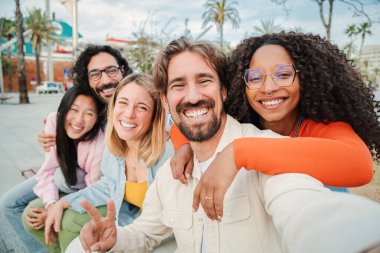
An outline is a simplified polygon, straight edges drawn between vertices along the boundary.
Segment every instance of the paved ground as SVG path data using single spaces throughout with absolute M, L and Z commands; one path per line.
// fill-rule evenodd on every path
M 39 167 L 44 159 L 44 154 L 42 149 L 37 140 L 37 133 L 43 129 L 43 118 L 47 116 L 50 112 L 57 110 L 62 94 L 43 94 L 39 95 L 34 93 L 29 93 L 30 104 L 22 105 L 18 104 L 19 97 L 18 93 L 8 94 L 13 97 L 7 101 L 6 104 L 0 104 L 0 171 L 1 175 L 0 180 L 0 195 L 16 184 L 24 179 L 21 175 L 21 171 L 33 166 Z M 21 253 L 25 251 L 18 243 L 12 240 L 13 231 L 8 227 L 4 225 L 2 216 L 0 216 L 0 253 L 11 252 Z

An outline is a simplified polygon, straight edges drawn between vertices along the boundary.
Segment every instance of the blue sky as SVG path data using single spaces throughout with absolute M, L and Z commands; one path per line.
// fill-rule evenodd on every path
M 189 19 L 188 26 L 194 37 L 202 32 L 202 16 L 205 0 L 127 0 L 80 0 L 78 4 L 79 14 L 79 30 L 87 41 L 103 42 L 107 36 L 123 39 L 133 39 L 132 33 L 137 31 L 144 21 L 148 20 L 146 30 L 152 34 L 163 34 L 162 30 L 169 21 L 168 26 L 164 31 L 174 37 L 182 35 L 185 29 L 185 18 Z M 235 8 L 239 11 L 241 22 L 238 30 L 234 30 L 228 22 L 225 26 L 225 39 L 235 45 L 246 36 L 252 34 L 255 26 L 260 26 L 260 19 L 274 19 L 275 23 L 286 29 L 290 29 L 297 26 L 302 28 L 304 32 L 316 33 L 324 36 L 325 32 L 320 19 L 317 4 L 309 0 L 288 0 L 289 15 L 286 15 L 281 6 L 275 4 L 268 0 L 238 0 Z M 336 1 L 334 12 L 331 39 L 341 46 L 349 41 L 343 30 L 350 24 L 364 22 L 363 18 L 354 17 L 347 5 Z M 50 7 L 57 17 L 70 23 L 72 18 L 63 5 L 57 0 L 50 0 Z M 14 15 L 15 5 L 14 0 L 1 0 L 0 5 L 0 15 L 10 18 Z M 25 16 L 26 10 L 34 7 L 45 8 L 45 0 L 20 0 L 22 12 Z M 380 24 L 376 24 L 372 30 L 373 35 L 366 38 L 366 45 L 380 44 Z M 218 40 L 217 28 L 213 28 L 202 38 L 212 40 Z M 376 15 L 379 20 L 380 4 L 366 9 L 370 15 Z M 360 42 L 358 38 L 355 44 L 359 47 Z M 372 0 L 364 0 L 363 2 L 372 2 Z

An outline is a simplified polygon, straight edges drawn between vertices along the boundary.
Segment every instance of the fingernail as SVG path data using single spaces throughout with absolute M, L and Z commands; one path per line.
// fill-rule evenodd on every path
M 219 216 L 218 214 L 218 220 L 221 221 L 222 220 L 222 216 Z
M 188 173 L 185 174 L 186 179 L 189 179 L 190 178 L 190 174 Z

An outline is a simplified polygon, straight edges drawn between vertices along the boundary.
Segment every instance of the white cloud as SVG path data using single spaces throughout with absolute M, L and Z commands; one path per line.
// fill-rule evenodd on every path
M 106 35 L 124 39 L 133 39 L 132 35 L 145 20 L 150 19 L 146 29 L 153 29 L 152 33 L 160 34 L 161 30 L 168 21 L 172 20 L 166 30 L 177 36 L 181 35 L 185 29 L 184 22 L 185 18 L 189 18 L 188 26 L 194 37 L 202 32 L 202 16 L 205 0 L 141 0 L 137 1 L 117 0 L 80 0 L 78 4 L 79 14 L 79 30 L 86 39 L 101 42 L 105 40 Z M 230 24 L 226 23 L 224 32 L 225 39 L 235 44 L 243 38 L 245 34 L 252 34 L 254 25 L 260 25 L 260 20 L 270 18 L 275 19 L 276 23 L 287 29 L 299 26 L 303 28 L 305 32 L 317 33 L 324 37 L 325 31 L 321 22 L 316 4 L 311 1 L 297 0 L 288 1 L 288 6 L 291 10 L 287 17 L 281 7 L 268 0 L 239 0 L 235 7 L 239 12 L 241 20 L 240 29 L 234 30 Z M 332 34 L 332 40 L 342 45 L 349 40 L 343 31 L 350 23 L 360 23 L 363 19 L 352 17 L 351 12 L 346 5 L 337 2 L 334 11 Z M 51 11 L 56 13 L 56 17 L 71 23 L 71 16 L 57 0 L 50 0 Z M 14 15 L 15 4 L 14 0 L 0 0 L 0 15 L 10 18 Z M 39 0 L 21 0 L 21 6 L 25 17 L 27 8 L 37 7 L 45 9 L 45 1 Z M 366 37 L 366 44 L 380 44 L 380 25 L 375 25 L 372 30 L 374 35 Z M 203 38 L 213 40 L 218 40 L 218 35 L 215 28 L 211 28 Z M 369 10 L 373 14 L 380 13 L 380 4 Z

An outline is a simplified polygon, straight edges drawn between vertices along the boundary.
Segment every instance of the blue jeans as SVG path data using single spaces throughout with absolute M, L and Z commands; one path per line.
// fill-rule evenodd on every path
M 37 181 L 33 176 L 13 187 L 8 191 L 1 196 L 0 203 L 0 212 L 2 212 L 10 227 L 14 230 L 15 234 L 18 238 L 9 238 L 17 243 L 22 243 L 27 251 L 33 253 L 41 252 L 45 252 L 44 247 L 36 240 L 25 231 L 21 221 L 22 214 L 25 208 L 29 202 L 37 198 L 36 194 L 33 191 L 33 187 L 36 185 Z

